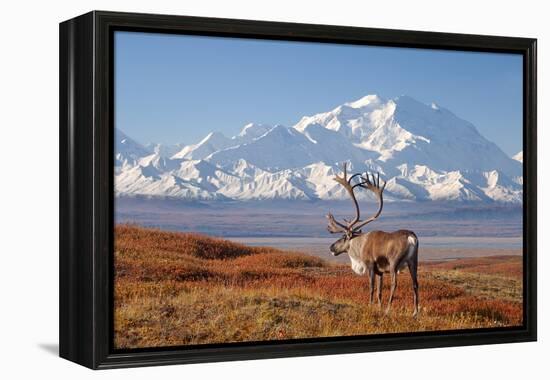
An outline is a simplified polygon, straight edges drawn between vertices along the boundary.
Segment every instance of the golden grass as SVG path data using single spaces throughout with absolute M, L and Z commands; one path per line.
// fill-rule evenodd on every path
M 514 278 L 521 281 L 523 274 L 522 256 L 492 256 L 488 257 L 471 258 L 441 262 L 431 263 L 426 264 L 431 268 L 435 268 L 447 270 L 459 270 L 463 272 L 487 274 L 492 274 L 508 278 Z
M 197 234 L 186 234 L 147 229 L 129 225 L 118 225 L 115 232 L 115 348 L 130 348 L 320 337 L 400 332 L 447 330 L 521 325 L 522 320 L 521 283 L 516 274 L 521 271 L 521 261 L 505 258 L 468 259 L 420 266 L 420 317 L 412 318 L 412 297 L 409 273 L 399 275 L 398 288 L 391 312 L 387 317 L 377 306 L 368 306 L 367 278 L 353 274 L 348 266 L 336 265 L 308 255 L 269 248 L 250 247 Z M 386 278 L 383 297 L 385 303 L 389 292 Z

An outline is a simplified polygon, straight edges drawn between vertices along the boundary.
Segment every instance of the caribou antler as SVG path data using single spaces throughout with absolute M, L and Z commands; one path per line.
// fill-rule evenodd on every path
M 353 202 L 356 211 L 354 220 L 349 221 L 345 219 L 343 220 L 347 223 L 342 223 L 335 220 L 334 216 L 330 212 L 327 216 L 329 221 L 328 227 L 328 231 L 332 233 L 339 233 L 352 230 L 354 224 L 358 222 L 360 218 L 360 211 L 358 203 L 354 193 L 354 189 L 359 186 L 364 186 L 366 183 L 362 177 L 360 173 L 355 174 L 348 178 L 347 169 L 347 163 L 343 163 L 343 175 L 341 176 L 336 175 L 333 179 L 344 187 L 350 196 Z M 353 184 L 353 180 L 358 176 L 361 180 L 357 183 Z
M 354 230 L 358 230 L 362 228 L 362 227 L 378 218 L 381 213 L 383 206 L 383 192 L 387 183 L 384 180 L 382 186 L 380 186 L 380 176 L 378 172 L 376 178 L 373 174 L 366 173 L 366 178 L 361 176 L 362 181 L 360 186 L 373 192 L 377 197 L 379 203 L 379 207 L 376 213 L 368 219 L 364 221 L 353 227 Z M 372 176 L 372 181 L 370 178 L 371 174 Z
M 328 222 L 328 226 L 327 228 L 330 233 L 342 233 L 347 231 L 348 227 L 345 225 L 335 220 L 334 216 L 330 213 L 328 213 L 327 216 Z
M 385 181 L 380 188 L 380 178 L 378 173 L 376 178 L 372 174 L 372 181 L 369 173 L 365 173 L 365 178 L 361 173 L 357 173 L 348 178 L 347 171 L 347 163 L 344 163 L 342 176 L 335 175 L 333 179 L 344 187 L 351 197 L 355 210 L 355 216 L 353 220 L 349 221 L 345 219 L 346 224 L 336 221 L 331 213 L 327 214 L 328 221 L 328 231 L 332 233 L 339 233 L 349 231 L 355 232 L 378 217 L 382 211 L 383 203 L 382 193 L 386 185 Z M 378 197 L 380 205 L 376 214 L 367 220 L 360 222 L 360 211 L 358 203 L 354 193 L 355 187 L 361 187 L 373 191 Z M 357 183 L 353 183 L 354 179 L 358 177 L 360 179 Z M 361 223 L 357 226 L 354 226 L 359 222 Z
M 347 163 L 344 163 L 343 168 L 343 174 L 341 177 L 337 175 L 332 179 L 337 182 L 343 186 L 349 194 L 353 202 L 355 209 L 356 213 L 355 218 L 351 221 L 347 222 L 347 229 L 351 228 L 354 224 L 358 222 L 360 218 L 360 211 L 358 203 L 354 193 L 354 185 L 352 185 L 352 180 L 356 177 L 361 175 L 356 174 L 352 176 L 352 177 L 348 179 L 347 172 Z

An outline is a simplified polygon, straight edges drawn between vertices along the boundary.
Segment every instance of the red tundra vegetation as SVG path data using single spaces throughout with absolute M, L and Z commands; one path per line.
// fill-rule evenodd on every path
M 303 338 L 387 333 L 517 326 L 522 324 L 522 259 L 516 256 L 502 256 L 420 264 L 419 276 L 420 290 L 420 315 L 413 319 L 410 277 L 407 273 L 399 275 L 398 287 L 391 312 L 388 316 L 376 305 L 369 305 L 367 278 L 354 274 L 348 266 L 332 263 L 309 255 L 266 247 L 251 247 L 203 235 L 162 231 L 130 225 L 117 225 L 115 232 L 115 348 L 130 348 Z M 389 282 L 386 278 L 383 299 L 387 301 Z

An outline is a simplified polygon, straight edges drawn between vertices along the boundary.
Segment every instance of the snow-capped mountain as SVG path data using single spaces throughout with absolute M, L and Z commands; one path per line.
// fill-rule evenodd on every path
M 316 128 L 309 135 L 301 132 L 294 128 L 289 128 L 279 125 L 274 127 L 264 134 L 254 139 L 250 142 L 234 146 L 214 152 L 205 158 L 211 162 L 223 167 L 238 160 L 243 159 L 250 163 L 266 170 L 275 171 L 283 169 L 296 169 L 317 162 L 335 163 L 350 160 L 355 163 L 363 162 L 368 159 L 373 157 L 372 153 L 354 146 L 344 137 L 334 132 L 321 127 Z
M 135 166 L 138 162 L 140 158 L 151 154 L 151 151 L 129 137 L 121 131 L 117 129 L 115 132 L 115 169 L 118 170 Z
M 232 138 L 239 143 L 246 143 L 250 142 L 254 139 L 259 137 L 263 135 L 269 131 L 273 128 L 273 126 L 265 124 L 249 123 L 243 127 L 241 131 L 238 135 Z
M 519 152 L 511 158 L 521 163 L 523 163 L 523 151 L 521 151 Z
M 158 153 L 161 157 L 169 158 L 173 156 L 177 153 L 181 151 L 186 145 L 182 143 L 172 144 L 150 143 L 145 145 L 146 149 L 151 152 Z
M 232 139 L 225 137 L 222 133 L 218 132 L 211 132 L 202 140 L 198 143 L 193 145 L 186 146 L 177 153 L 172 156 L 172 158 L 177 159 L 202 159 L 213 153 L 223 149 L 233 144 Z
M 219 132 L 212 132 L 196 144 L 184 146 L 170 157 L 168 148 L 142 146 L 121 132 L 117 131 L 116 174 L 116 190 L 118 195 L 141 195 L 190 199 L 235 200 L 273 199 L 331 200 L 346 199 L 348 194 L 332 179 L 344 162 L 348 162 L 351 170 L 358 172 L 370 171 L 379 172 L 388 182 L 385 193 L 388 200 L 402 200 L 421 201 L 434 200 L 500 202 L 520 203 L 522 199 L 522 164 L 517 154 L 512 160 L 499 147 L 482 136 L 472 124 L 458 117 L 448 110 L 435 104 L 427 105 L 406 96 L 386 100 L 372 94 L 358 100 L 341 105 L 330 111 L 304 117 L 293 127 L 250 123 L 244 126 L 239 134 L 230 138 Z M 370 198 L 369 194 L 361 192 L 359 198 Z
M 521 166 L 514 162 L 494 144 L 483 137 L 472 124 L 459 118 L 449 111 L 434 104 L 428 106 L 407 96 L 403 96 L 387 101 L 372 94 L 354 102 L 344 104 L 328 112 L 303 118 L 294 128 L 307 134 L 309 129 L 321 126 L 329 130 L 335 131 L 347 137 L 354 145 L 377 153 L 377 160 L 395 167 L 404 163 L 411 165 L 424 165 L 433 169 L 446 171 L 459 170 L 489 170 L 498 169 L 512 176 L 521 174 Z

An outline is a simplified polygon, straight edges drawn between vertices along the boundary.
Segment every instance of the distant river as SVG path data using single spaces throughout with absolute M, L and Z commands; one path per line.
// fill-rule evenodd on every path
M 420 260 L 442 260 L 456 258 L 488 256 L 499 255 L 521 255 L 523 241 L 521 237 L 419 237 L 420 245 L 420 249 L 419 254 Z M 268 246 L 281 249 L 299 251 L 327 259 L 339 261 L 347 261 L 346 255 L 342 255 L 336 259 L 331 256 L 328 248 L 337 238 L 280 237 L 223 237 L 225 239 L 241 243 L 252 246 Z

